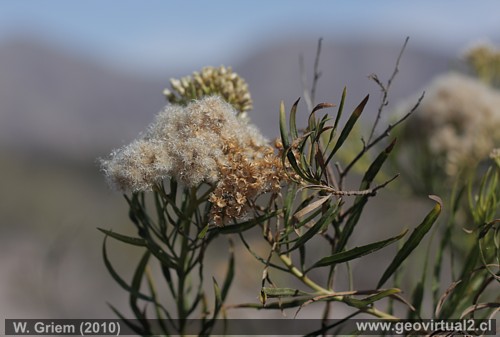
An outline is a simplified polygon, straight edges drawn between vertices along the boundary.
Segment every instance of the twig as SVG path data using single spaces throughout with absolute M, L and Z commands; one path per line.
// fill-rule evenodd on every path
M 324 294 L 335 295 L 334 292 L 328 290 L 320 286 L 307 277 L 304 273 L 294 266 L 289 256 L 288 256 L 284 254 L 279 254 L 281 255 L 278 255 L 280 259 L 283 263 L 295 277 L 299 279 L 303 283 L 319 293 Z
M 314 66 L 313 81 L 311 89 L 311 105 L 313 105 L 315 101 L 315 97 L 317 85 L 318 81 L 321 76 L 321 72 L 319 70 L 319 60 L 321 52 L 322 42 L 322 38 L 318 39 L 318 43 L 315 60 Z
M 317 189 L 322 190 L 333 195 L 340 196 L 364 196 L 362 195 L 372 196 L 376 195 L 377 191 L 382 188 L 383 188 L 396 179 L 400 174 L 396 174 L 395 176 L 381 184 L 378 185 L 372 189 L 350 191 L 338 190 L 334 188 L 329 186 L 319 185 L 307 185 L 306 187 L 310 189 Z
M 424 91 L 417 101 L 413 108 L 409 112 L 396 122 L 393 124 L 389 124 L 385 131 L 381 133 L 378 137 L 373 140 L 366 145 L 364 145 L 362 149 L 356 156 L 343 171 L 341 174 L 341 182 L 349 171 L 354 165 L 367 151 L 384 138 L 389 136 L 391 131 L 398 125 L 404 121 L 417 109 L 424 97 L 426 91 Z
M 308 88 L 307 83 L 307 77 L 305 67 L 304 57 L 301 53 L 299 56 L 299 66 L 301 78 L 301 84 L 303 92 L 304 100 L 309 111 L 313 110 L 312 109 L 312 104 L 309 92 L 307 88 Z
M 308 89 L 307 82 L 307 77 L 305 68 L 305 64 L 303 54 L 299 55 L 299 65 L 301 77 L 301 83 L 303 91 L 304 99 L 309 110 L 311 111 L 313 108 L 315 97 L 317 85 L 318 81 L 321 76 L 321 72 L 319 70 L 319 60 L 321 52 L 322 42 L 322 38 L 318 39 L 318 43 L 313 71 L 313 80 L 310 92 Z
M 368 144 L 374 136 L 375 130 L 378 125 L 384 107 L 388 105 L 389 101 L 388 100 L 388 94 L 392 83 L 396 76 L 399 71 L 399 64 L 405 49 L 409 40 L 409 37 L 406 37 L 405 41 L 401 49 L 396 62 L 394 70 L 386 85 L 385 85 L 378 79 L 377 75 L 373 74 L 368 76 L 373 80 L 379 85 L 382 91 L 383 95 L 377 114 L 376 119 L 372 127 L 370 134 L 368 138 Z

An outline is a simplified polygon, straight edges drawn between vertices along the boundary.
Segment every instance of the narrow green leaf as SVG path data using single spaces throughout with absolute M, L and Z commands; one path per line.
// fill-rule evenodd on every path
M 298 238 L 294 245 L 288 252 L 290 252 L 298 248 L 303 245 L 308 241 L 316 234 L 319 232 L 332 221 L 336 214 L 338 210 L 339 201 L 336 205 L 331 205 L 329 208 L 322 216 L 308 231 Z
M 320 181 L 322 176 L 325 171 L 326 173 L 327 166 L 325 162 L 324 161 L 324 155 L 322 152 L 321 148 L 317 147 L 315 151 L 315 157 L 316 171 L 314 176 L 316 180 Z M 319 143 L 315 143 L 316 145 Z
M 358 222 L 362 212 L 368 200 L 368 196 L 365 195 L 355 197 L 354 205 L 352 207 L 352 211 L 342 231 L 341 236 L 336 248 L 336 253 L 340 253 L 344 249 Z M 378 173 L 394 147 L 396 139 L 390 145 L 381 152 L 372 163 L 365 174 L 360 185 L 359 190 L 363 190 L 368 189 Z
M 195 296 L 194 300 L 191 303 L 187 311 L 186 312 L 185 316 L 188 317 L 197 309 L 199 304 L 203 299 L 203 292 L 198 292 Z
M 322 210 L 320 207 L 313 212 L 311 213 L 306 217 L 298 222 L 294 222 L 294 226 L 289 228 L 291 230 L 286 232 L 285 235 L 281 236 L 280 241 L 281 244 L 286 243 L 288 243 L 296 241 L 298 239 L 288 240 L 288 236 L 291 232 L 310 224 L 319 214 L 321 214 Z
M 289 147 L 286 151 L 285 149 L 286 154 L 286 158 L 287 158 L 295 173 L 296 173 L 302 178 L 307 181 L 311 181 L 311 179 L 308 175 L 299 165 L 293 153 Z M 308 163 L 303 163 L 304 166 L 309 167 Z M 301 158 L 305 157 L 302 154 Z
M 456 288 L 453 289 L 453 292 L 450 296 L 450 298 L 442 308 L 440 313 L 439 318 L 451 317 L 460 308 L 464 305 L 463 301 L 468 298 L 464 296 L 470 289 L 471 285 L 478 274 L 475 274 L 474 271 L 480 258 L 479 248 L 474 247 L 468 251 L 468 255 L 463 265 L 461 273 L 459 278 L 460 282 L 456 284 Z
M 431 248 L 434 244 L 433 239 L 436 232 L 436 227 L 434 230 L 429 241 L 427 250 L 426 251 L 423 266 L 423 270 L 422 275 L 420 280 L 417 284 L 413 292 L 412 299 L 413 308 L 409 307 L 408 315 L 409 319 L 420 318 L 420 312 L 421 314 L 424 292 L 424 288 L 426 283 L 427 277 L 428 264 L 429 264 Z
M 317 128 L 316 121 L 315 111 L 314 108 L 310 114 L 309 113 L 308 122 L 308 126 L 307 130 L 313 132 L 315 132 Z
M 352 211 L 345 224 L 342 230 L 339 241 L 336 247 L 336 253 L 339 253 L 343 251 L 359 220 L 364 207 L 368 200 L 368 196 L 361 196 L 360 199 L 355 198 L 355 203 L 352 207 Z
M 129 208 L 128 215 L 130 220 L 138 227 L 140 227 L 140 223 L 138 218 L 137 218 L 135 210 L 138 208 L 137 205 L 137 195 L 135 194 L 132 195 L 132 199 L 131 199 L 126 195 L 125 194 L 123 195 L 127 202 L 129 206 Z
M 300 220 L 300 218 L 323 205 L 329 198 L 330 200 L 331 195 L 327 195 L 322 197 L 315 201 L 311 203 L 299 211 L 296 212 L 293 216 L 295 219 Z
M 433 307 L 436 308 L 439 298 L 439 294 L 441 286 L 441 276 L 443 259 L 445 254 L 446 249 L 450 243 L 452 230 L 453 226 L 453 222 L 449 221 L 441 239 L 434 263 L 432 282 L 433 303 Z
M 442 202 L 440 198 L 436 196 L 429 196 L 432 200 L 436 201 L 434 208 L 430 211 L 421 224 L 416 228 L 414 230 L 409 238 L 398 252 L 395 257 L 382 276 L 379 282 L 377 287 L 380 288 L 389 278 L 401 264 L 419 244 L 430 229 L 437 219 L 441 211 L 442 207 Z
M 290 146 L 290 142 L 289 137 L 286 126 L 286 115 L 284 103 L 285 102 L 281 101 L 280 108 L 280 120 L 279 118 L 280 132 L 282 141 L 284 149 L 287 150 Z
M 205 236 L 209 228 L 209 224 L 207 224 L 200 232 L 197 237 L 199 238 L 197 239 L 203 239 Z
M 223 286 L 221 292 L 221 301 L 225 301 L 226 298 L 229 291 L 229 289 L 233 281 L 235 272 L 235 264 L 234 251 L 234 247 L 232 242 L 230 239 L 229 243 L 230 247 L 229 249 L 230 255 L 228 264 L 228 268 Z
M 141 327 L 139 327 L 133 324 L 132 321 L 133 320 L 126 319 L 124 315 L 119 312 L 115 307 L 108 303 L 108 304 L 111 309 L 127 326 L 136 333 L 143 336 L 145 335 L 149 335 L 151 334 L 147 331 L 142 330 Z
M 353 128 L 365 107 L 369 98 L 368 94 L 359 105 L 355 109 L 348 120 L 346 124 L 342 130 L 340 135 L 337 141 L 326 162 L 328 164 L 334 155 L 343 144 L 351 132 Z
M 268 298 L 285 297 L 307 296 L 311 295 L 311 294 L 301 291 L 297 289 L 289 288 L 279 288 L 267 287 L 263 287 L 261 290 Z
M 326 108 L 335 107 L 335 104 L 329 103 L 319 103 L 313 108 L 312 113 L 316 113 L 315 112 Z M 324 118 L 327 116 L 323 117 Z
M 152 238 L 147 239 L 147 246 L 148 248 L 151 252 L 160 262 L 168 267 L 173 269 L 177 268 L 177 266 L 174 259 L 165 252 L 159 245 L 154 242 Z
M 375 294 L 362 299 L 356 299 L 352 297 L 345 297 L 343 301 L 345 303 L 349 305 L 360 309 L 365 308 L 369 305 L 379 300 L 384 298 L 401 292 L 401 290 L 397 288 L 392 288 L 390 289 L 384 290 L 379 292 Z
M 401 293 L 401 290 L 397 288 L 390 288 L 392 289 L 387 289 L 380 292 L 376 294 L 368 296 L 362 300 L 369 302 L 367 303 L 373 303 L 379 300 L 388 296 L 395 295 L 393 294 Z
M 300 98 L 299 97 L 293 105 L 290 112 L 290 131 L 292 139 L 292 140 L 298 138 L 298 130 L 296 124 L 296 117 L 297 107 L 300 100 Z
M 221 291 L 215 278 L 213 276 L 212 281 L 213 279 L 214 292 L 216 299 L 217 302 L 220 303 L 221 303 L 222 298 L 221 297 Z
M 136 246 L 146 247 L 146 242 L 144 239 L 131 237 L 120 234 L 107 230 L 101 228 L 97 228 L 98 230 L 111 237 L 119 241 Z
M 345 102 L 346 94 L 346 87 L 344 87 L 342 94 L 340 103 L 332 132 L 330 137 L 329 144 L 333 139 L 333 137 L 337 129 L 339 122 L 341 118 Z
M 274 211 L 249 220 L 244 222 L 239 223 L 220 227 L 215 227 L 208 230 L 215 234 L 226 234 L 239 233 L 247 230 L 262 222 L 279 214 L 279 211 Z
M 283 145 L 284 150 L 284 154 L 283 161 L 287 158 L 295 172 L 304 179 L 309 180 L 307 176 L 298 164 L 293 153 L 290 148 L 291 142 L 286 125 L 286 115 L 284 103 L 285 102 L 281 101 L 280 108 L 280 117 L 279 121 L 280 129 L 280 133 Z
M 161 270 L 167 285 L 168 285 L 170 292 L 173 298 L 176 299 L 177 297 L 176 290 L 174 289 L 174 285 L 172 281 L 172 276 L 170 272 L 169 267 L 164 264 L 161 265 Z
M 154 195 L 155 205 L 157 213 L 158 223 L 160 228 L 160 232 L 162 235 L 166 235 L 166 223 L 165 212 L 164 214 L 167 205 L 162 205 L 161 192 L 155 190 Z
M 302 305 L 306 302 L 310 300 L 310 297 L 304 297 L 294 298 L 290 300 L 286 300 L 274 301 L 269 303 L 263 302 L 265 294 L 261 293 L 259 299 L 260 303 L 245 303 L 233 306 L 236 308 L 249 308 L 261 310 L 268 310 L 293 308 L 298 307 Z
M 412 300 L 413 308 L 409 308 L 408 315 L 409 319 L 420 318 L 420 312 L 421 314 L 423 300 L 425 283 L 427 278 L 427 269 L 429 258 L 430 247 L 431 241 L 427 250 L 425 258 L 422 275 L 420 280 L 417 284 L 413 292 L 412 296 Z
M 293 209 L 293 204 L 297 189 L 296 190 L 295 184 L 293 184 L 288 186 L 284 199 L 283 205 L 284 215 L 283 217 L 284 221 L 284 226 L 288 229 L 291 225 L 292 220 L 291 216 Z
M 359 247 L 356 247 L 350 250 L 337 253 L 327 257 L 323 258 L 311 266 L 308 270 L 319 267 L 328 266 L 335 263 L 340 263 L 352 260 L 368 254 L 372 253 L 385 247 L 390 244 L 399 240 L 409 231 L 405 229 L 405 231 L 398 235 L 394 237 L 381 241 Z
M 441 296 L 438 301 L 435 310 L 435 316 L 438 317 L 439 317 L 441 309 L 451 293 L 453 292 L 457 285 L 461 283 L 462 282 L 460 279 L 459 281 L 453 282 L 450 285 L 446 290 Z
M 154 282 L 150 273 L 146 272 L 146 278 L 151 295 L 154 304 L 156 316 L 157 320 L 158 319 L 163 321 L 159 322 L 163 332 L 167 334 L 168 333 L 165 325 L 164 325 L 166 318 L 170 319 L 172 318 L 170 314 L 158 301 L 157 296 L 157 292 L 155 287 Z
M 127 284 L 118 274 L 113 267 L 108 257 L 106 248 L 106 244 L 107 236 L 106 236 L 103 241 L 103 245 L 102 252 L 105 265 L 110 274 L 115 281 L 124 289 L 138 298 L 148 301 L 152 301 L 152 298 L 141 293 L 137 291 Z
M 443 259 L 446 250 L 450 243 L 452 230 L 454 227 L 454 219 L 459 208 L 462 203 L 463 197 L 465 196 L 466 186 L 461 186 L 457 193 L 457 189 L 459 186 L 458 179 L 454 185 L 451 195 L 451 199 L 450 203 L 452 212 L 450 217 L 447 222 L 446 227 L 439 245 L 434 264 L 432 283 L 433 303 L 433 307 L 436 308 L 440 297 L 441 279 L 441 275 Z
M 255 251 L 253 251 L 250 245 L 245 239 L 244 235 L 241 233 L 239 233 L 239 236 L 245 247 L 248 251 L 254 258 L 265 266 L 270 266 L 274 268 L 276 270 L 280 270 L 284 272 L 288 272 L 288 269 L 280 266 L 271 262 L 269 262 L 267 258 L 265 259 L 257 254 Z
M 212 276 L 214 291 L 215 298 L 214 309 L 213 318 L 215 319 L 217 316 L 222 306 L 222 300 L 221 291 L 215 278 L 213 277 Z
M 423 280 L 420 280 L 416 286 L 413 292 L 412 299 L 411 303 L 412 303 L 415 309 L 415 311 L 409 310 L 409 311 L 408 315 L 410 319 L 415 319 L 419 317 L 421 312 L 424 292 L 424 285 Z
M 137 294 L 139 293 L 142 280 L 147 265 L 150 257 L 150 252 L 146 251 L 140 261 L 132 279 L 131 288 L 133 291 L 130 295 L 129 303 L 136 318 L 141 320 L 141 324 L 145 325 L 146 331 L 148 324 L 146 321 L 142 321 L 146 318 L 139 308 L 137 304 L 138 297 Z M 154 301 L 153 296 L 150 300 Z
M 300 265 L 300 270 L 303 271 L 304 271 L 305 266 L 306 254 L 306 250 L 305 245 L 303 245 L 299 247 Z
M 322 137 L 322 135 L 333 128 L 332 126 L 326 126 L 326 123 L 330 121 L 329 115 L 327 114 L 325 115 L 324 115 L 318 125 L 318 128 L 315 136 L 313 139 L 314 142 L 319 142 Z
M 368 189 L 378 173 L 392 151 L 396 143 L 396 139 L 394 139 L 377 157 L 370 166 L 364 176 L 362 182 L 360 186 L 360 190 Z
M 178 185 L 177 181 L 173 178 L 170 178 L 170 189 L 169 193 L 171 201 L 171 204 L 176 205 L 176 199 L 177 195 Z

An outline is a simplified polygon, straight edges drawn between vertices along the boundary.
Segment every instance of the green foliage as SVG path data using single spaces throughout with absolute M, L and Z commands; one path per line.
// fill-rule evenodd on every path
M 391 263 L 384 273 L 379 282 L 377 287 L 381 287 L 396 270 L 408 257 L 411 253 L 420 243 L 437 219 L 441 211 L 442 205 L 442 201 L 436 196 L 430 197 L 437 202 L 435 206 L 422 222 L 412 233 L 410 237 L 404 244 L 400 250 L 399 250 Z
M 341 252 L 325 257 L 321 259 L 310 267 L 310 269 L 320 267 L 322 267 L 345 262 L 362 257 L 362 256 L 370 254 L 385 247 L 386 246 L 399 240 L 406 235 L 407 231 L 406 229 L 404 232 L 394 237 L 381 241 L 359 247 L 356 247 L 350 250 Z
M 474 311 L 482 307 L 481 299 L 488 301 L 496 297 L 493 301 L 498 302 L 498 286 L 500 282 L 500 252 L 499 248 L 500 232 L 500 211 L 498 199 L 500 198 L 500 187 L 497 182 L 500 171 L 499 166 L 490 166 L 479 180 L 473 176 L 467 183 L 469 211 L 467 215 L 468 222 L 467 234 L 473 238 L 465 246 L 464 253 L 465 259 L 459 271 L 458 277 L 439 299 L 435 312 L 437 317 L 462 317 L 468 314 L 474 315 Z M 487 317 L 488 310 L 483 310 L 483 317 Z M 468 311 L 471 306 L 477 306 L 474 310 Z M 493 313 L 495 307 L 491 308 Z M 481 170 L 477 171 L 481 175 Z M 491 307 L 486 304 L 486 308 Z
M 359 151 L 351 154 L 344 167 L 338 162 L 339 152 L 357 139 L 354 131 L 370 96 L 364 97 L 352 111 L 344 125 L 340 122 L 346 105 L 347 89 L 343 90 L 335 117 L 323 112 L 336 105 L 322 102 L 311 108 L 305 129 L 298 128 L 299 99 L 293 104 L 288 115 L 283 101 L 280 106 L 279 121 L 281 140 L 281 162 L 288 178 L 281 182 L 281 189 L 247 206 L 249 210 L 245 219 L 236 220 L 223 226 L 217 226 L 209 219 L 212 206 L 210 198 L 216 184 L 202 183 L 194 187 L 187 187 L 170 178 L 156 184 L 152 193 L 138 192 L 125 196 L 129 206 L 129 216 L 137 231 L 136 238 L 104 229 L 103 255 L 105 266 L 118 284 L 129 293 L 129 305 L 142 326 L 135 326 L 113 307 L 113 311 L 139 334 L 184 334 L 188 318 L 202 318 L 201 335 L 209 335 L 217 318 L 227 318 L 230 311 L 242 308 L 273 310 L 297 309 L 296 313 L 314 302 L 324 306 L 324 317 L 328 317 L 332 304 L 347 306 L 353 313 L 349 318 L 362 314 L 385 319 L 399 319 L 392 313 L 392 302 L 396 300 L 408 309 L 408 318 L 421 318 L 429 313 L 424 306 L 426 296 L 432 297 L 432 317 L 452 318 L 468 316 L 479 310 L 489 314 L 495 310 L 497 300 L 485 299 L 499 282 L 500 222 L 498 216 L 500 200 L 499 167 L 490 167 L 477 184 L 473 178 L 467 186 L 458 184 L 451 194 L 449 207 L 436 196 L 430 196 L 436 203 L 422 221 L 408 220 L 407 226 L 418 224 L 409 237 L 403 242 L 408 230 L 384 239 L 354 246 L 353 238 L 357 232 L 363 230 L 361 220 L 366 206 L 376 194 L 398 176 L 385 180 L 383 170 L 395 147 L 396 140 L 387 141 L 390 131 L 405 120 L 414 109 L 381 132 L 378 137 L 374 134 L 380 115 L 376 120 L 368 141 L 363 140 Z M 260 302 L 227 305 L 231 287 L 237 277 L 236 260 L 233 240 L 236 236 L 262 267 L 262 280 L 259 296 Z M 349 263 L 354 260 L 362 265 L 364 257 L 387 247 L 398 241 L 400 246 L 377 283 L 369 290 L 354 290 L 355 281 Z M 451 237 L 459 231 L 454 224 L 468 194 L 467 234 L 473 236 L 459 253 L 462 263 L 452 284 L 442 290 L 443 264 L 445 255 L 458 253 Z M 124 280 L 114 268 L 108 256 L 106 243 L 108 238 L 136 247 L 143 252 L 130 283 Z M 405 285 L 396 280 L 390 288 L 381 288 L 393 278 L 409 270 L 415 273 L 411 260 L 430 231 L 432 241 L 441 229 L 443 233 L 434 260 L 429 248 L 425 255 L 424 268 L 414 289 L 401 289 Z M 228 239 L 228 256 L 225 276 L 221 282 L 205 267 L 207 248 L 224 238 Z M 147 322 L 147 316 L 166 320 L 181 319 L 176 331 L 152 331 Z M 338 292 L 335 275 L 346 269 L 351 287 Z M 378 114 L 386 104 L 388 89 L 395 73 L 386 86 L 374 77 L 385 94 Z M 157 281 L 166 285 L 169 295 L 168 299 L 158 297 Z M 153 278 L 150 270 L 160 270 L 164 280 Z M 359 168 L 361 162 L 363 174 L 358 176 L 352 174 L 354 166 Z M 259 242 L 249 234 L 256 227 L 260 233 Z M 212 279 L 210 291 L 205 290 L 204 278 Z M 317 257 L 318 247 L 326 247 L 329 251 Z M 385 311 L 378 308 L 389 301 L 389 309 Z M 347 182 L 354 184 L 358 189 L 346 189 Z M 276 273 L 280 273 L 279 282 L 273 282 Z M 405 294 L 412 294 L 411 302 L 404 298 Z M 237 197 L 223 195 L 222 200 Z M 429 266 L 433 273 L 426 273 Z

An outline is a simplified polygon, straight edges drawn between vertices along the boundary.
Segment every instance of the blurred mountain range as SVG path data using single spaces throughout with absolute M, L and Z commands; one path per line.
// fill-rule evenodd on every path
M 159 71 L 156 77 L 140 76 L 122 72 L 107 64 L 78 55 L 59 46 L 28 36 L 20 36 L 3 41 L 0 46 L 0 144 L 5 148 L 27 151 L 33 155 L 54 153 L 68 159 L 86 161 L 97 156 L 106 155 L 111 149 L 129 142 L 144 130 L 165 103 L 162 91 L 168 84 L 168 78 L 188 74 L 197 69 L 180 69 L 170 66 L 171 72 Z M 256 47 L 255 52 L 232 67 L 248 81 L 253 96 L 255 109 L 251 114 L 252 119 L 268 137 L 277 136 L 277 111 L 281 99 L 289 106 L 302 94 L 301 75 L 298 56 L 303 56 L 309 86 L 311 84 L 312 70 L 317 44 L 315 40 L 295 40 L 291 39 Z M 324 40 L 320 60 L 320 69 L 322 73 L 317 90 L 316 101 L 338 102 L 344 85 L 348 88 L 347 108 L 352 108 L 368 93 L 372 93 L 366 114 L 373 114 L 379 101 L 380 91 L 376 84 L 367 77 L 375 72 L 381 80 L 386 80 L 392 72 L 402 44 L 371 41 L 356 42 Z M 450 68 L 450 61 L 455 55 L 443 55 L 411 44 L 411 40 L 400 62 L 400 71 L 391 91 L 391 102 L 396 101 L 414 93 L 435 75 Z M 307 116 L 305 105 L 301 105 L 302 116 Z

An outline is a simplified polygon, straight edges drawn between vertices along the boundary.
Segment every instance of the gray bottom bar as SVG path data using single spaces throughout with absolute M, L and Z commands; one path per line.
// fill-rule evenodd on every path
M 465 319 L 461 320 L 404 320 L 396 321 L 369 319 L 330 320 L 310 319 L 249 319 L 207 320 L 196 319 L 182 320 L 138 320 L 100 319 L 5 319 L 5 335 L 44 335 L 65 336 L 78 335 L 82 336 L 111 335 L 117 336 L 136 335 L 236 335 L 313 335 L 325 333 L 336 335 L 351 334 L 358 332 L 364 335 L 378 335 L 382 334 L 399 335 L 411 334 L 416 335 L 424 335 L 439 332 L 443 334 L 454 332 L 459 334 L 478 335 L 496 335 L 496 320 Z

